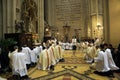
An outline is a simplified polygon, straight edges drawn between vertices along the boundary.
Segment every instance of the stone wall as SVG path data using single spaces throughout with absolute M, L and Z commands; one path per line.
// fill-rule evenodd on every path
M 109 35 L 110 39 L 110 43 L 112 43 L 116 48 L 120 42 L 120 34 L 119 36 L 120 32 L 120 7 L 119 3 L 120 5 L 120 0 L 109 0 L 109 17 L 108 15 L 109 19 L 109 26 L 110 24 L 109 28 L 110 26 L 109 31 L 110 29 L 109 33 L 110 37 Z
M 51 0 L 51 2 L 47 4 L 52 7 L 48 7 L 48 16 L 49 14 L 48 20 L 48 24 L 54 28 L 55 26 L 57 29 L 57 33 L 55 33 L 57 38 L 61 40 L 65 38 L 65 28 L 62 27 L 66 26 L 70 26 L 68 30 L 68 36 L 70 41 L 74 35 L 75 37 L 76 35 L 76 30 L 78 31 L 79 35 L 77 35 L 81 38 L 82 37 L 87 37 L 87 31 L 89 19 L 89 5 L 88 0 Z

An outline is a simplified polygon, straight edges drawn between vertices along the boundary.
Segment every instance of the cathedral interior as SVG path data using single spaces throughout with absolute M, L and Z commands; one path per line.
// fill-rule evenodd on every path
M 114 1 L 110 0 L 74 0 L 76 1 L 70 0 L 23 0 L 11 0 L 13 1 L 5 0 L 0 0 L 0 31 L 0 39 L 4 39 L 6 37 L 5 34 L 14 34 L 19 33 L 32 34 L 32 39 L 38 42 L 41 42 L 49 38 L 54 37 L 61 41 L 65 42 L 71 40 L 73 36 L 76 36 L 76 38 L 82 40 L 87 39 L 91 39 L 100 38 L 105 40 L 105 42 L 108 42 L 112 44 L 116 47 L 119 43 L 120 38 L 118 34 L 119 34 L 119 16 L 120 18 L 119 11 L 119 0 Z
M 107 43 L 111 43 L 114 47 L 117 47 L 120 42 L 120 35 L 119 37 L 120 31 L 119 33 L 120 27 L 120 4 L 120 0 L 0 0 L 0 47 L 5 40 L 10 39 L 12 39 L 16 41 L 18 45 L 22 45 L 26 44 L 31 47 L 32 45 L 46 41 L 49 39 L 54 38 L 62 42 L 70 42 L 74 36 L 75 37 L 80 41 L 80 42 L 89 39 L 93 39 L 98 38 L 103 40 Z M 103 80 L 101 79 L 110 80 L 109 78 L 94 75 L 88 76 L 90 77 L 92 76 L 92 78 L 86 79 L 83 80 Z M 30 71 L 30 76 L 36 80 L 40 80 L 35 78 L 40 76 L 36 73 L 48 74 L 45 72 L 39 71 L 35 71 L 34 75 L 33 73 L 32 75 Z M 84 64 L 86 67 L 86 69 L 82 66 L 78 65 L 80 66 L 76 69 L 75 67 L 75 71 L 83 69 L 81 72 L 88 69 L 88 64 Z M 47 79 L 50 80 L 68 80 L 66 79 L 60 79 L 57 78 L 53 79 Z M 69 51 L 66 51 L 66 52 L 65 56 L 69 56 Z M 72 67 L 67 66 L 68 70 L 72 68 Z M 72 78 L 74 79 L 69 79 L 72 80 L 78 80 L 80 79 Z M 60 65 L 56 67 L 59 69 Z M 95 79 L 91 79 L 93 78 L 93 76 L 95 77 Z M 80 55 L 82 54 L 78 54 L 76 55 Z M 57 72 L 57 71 L 58 70 L 54 71 Z M 118 79 L 113 79 L 116 80 Z

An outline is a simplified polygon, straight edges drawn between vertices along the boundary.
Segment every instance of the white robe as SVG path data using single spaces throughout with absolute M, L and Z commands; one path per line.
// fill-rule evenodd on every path
M 65 51 L 65 43 L 61 43 L 62 50 L 63 48 Z
M 69 49 L 72 50 L 73 46 L 73 44 L 71 42 L 69 45 Z
M 26 64 L 30 64 L 31 63 L 31 59 L 30 54 L 31 51 L 29 47 L 22 47 L 22 51 L 25 55 L 26 60 L 25 58 Z
M 34 48 L 34 50 L 37 56 L 39 56 L 39 55 L 43 49 L 43 47 L 42 46 L 38 46 Z
M 25 54 L 21 52 L 17 52 L 19 53 L 15 53 L 13 56 L 13 74 L 19 74 L 21 77 L 27 75 L 27 69 L 25 59 L 24 55 L 25 57 Z
M 49 59 L 50 61 L 49 56 L 47 49 L 45 49 L 40 53 L 38 63 L 38 69 L 45 70 L 47 70 L 49 67 Z
M 78 39 L 74 38 L 73 37 L 72 42 L 75 46 L 77 42 L 77 40 Z
M 100 45 L 100 40 L 97 38 L 94 43 L 97 47 L 98 46 Z
M 110 69 L 113 70 L 118 70 L 119 69 L 114 62 L 113 58 L 112 57 L 111 50 L 107 48 L 105 51 L 105 53 L 106 53 L 108 57 L 108 61 Z
M 50 54 L 50 60 L 52 61 L 50 61 L 52 65 L 55 65 L 56 63 L 56 58 L 55 60 L 56 57 L 54 51 L 52 47 L 51 46 L 48 50 L 49 56 Z
M 34 50 L 31 50 L 30 52 L 31 62 L 36 63 L 37 61 L 37 57 Z
M 57 55 L 57 59 L 62 59 L 63 57 L 63 52 L 61 46 L 58 45 L 55 47 Z
M 54 55 L 55 60 L 57 61 L 58 59 L 58 53 L 56 51 L 55 46 L 51 45 L 53 46 L 50 46 L 51 49 Z
M 59 62 L 60 56 L 59 58 L 59 53 L 57 51 L 56 46 L 51 46 L 52 52 L 54 53 L 56 62 Z
M 92 59 L 94 59 L 96 53 L 96 49 L 95 46 L 92 46 L 91 49 L 90 54 L 89 54 Z
M 82 50 L 85 54 L 87 51 L 88 45 L 89 44 L 84 42 L 80 45 L 82 46 Z
M 65 43 L 65 48 L 67 51 L 70 47 L 70 43 L 66 42 L 68 43 Z
M 106 54 L 104 53 L 106 52 L 100 51 L 99 51 L 98 55 L 95 59 L 96 65 L 96 70 L 99 72 L 106 72 L 110 70 L 108 62 L 108 58 Z
M 0 77 L 0 80 L 7 80 L 7 79 Z
M 92 62 L 92 60 L 93 60 L 95 56 L 96 50 L 94 46 L 88 46 L 86 54 L 86 57 L 88 61 Z
M 100 50 L 100 48 L 96 49 L 95 57 L 97 57 Z
M 93 64 L 89 66 L 93 69 L 96 69 L 96 62 L 92 63 Z M 96 49 L 95 57 L 97 57 L 100 50 L 100 48 Z
M 38 46 L 33 49 L 33 50 L 35 54 L 35 56 L 38 62 L 38 56 L 39 56 L 41 52 L 39 47 Z
M 43 49 L 43 47 L 41 46 L 39 46 L 40 50 L 40 53 Z
M 86 55 L 90 58 L 92 57 L 90 56 L 92 47 L 88 46 L 87 48 Z
M 40 48 L 38 46 L 33 49 L 36 55 L 38 56 L 40 52 Z
M 13 55 L 18 52 L 18 49 L 16 49 L 16 50 L 8 54 L 10 61 L 10 65 L 9 65 L 12 69 L 13 63 Z

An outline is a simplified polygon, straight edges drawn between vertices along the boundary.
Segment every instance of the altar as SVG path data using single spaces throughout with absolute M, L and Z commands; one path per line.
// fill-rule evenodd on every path
M 30 47 L 32 47 L 36 42 L 37 44 L 36 40 L 37 40 L 36 36 L 37 38 L 37 34 L 27 33 L 6 33 L 5 35 L 5 39 L 10 39 L 8 38 L 15 40 L 16 41 L 18 46 L 21 46 L 26 45 Z
M 70 35 L 69 34 L 70 30 L 70 26 L 68 26 L 67 23 L 64 27 L 63 25 L 63 32 L 64 38 L 64 42 L 69 42 L 70 40 Z

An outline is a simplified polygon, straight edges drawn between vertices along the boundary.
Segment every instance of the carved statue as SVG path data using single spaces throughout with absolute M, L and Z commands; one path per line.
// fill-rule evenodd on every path
M 24 32 L 24 22 L 23 21 L 19 21 L 15 20 L 15 32 L 20 33 L 20 32 Z
M 25 32 L 31 32 L 35 33 L 36 31 L 36 26 L 37 12 L 37 7 L 36 2 L 33 1 L 35 0 L 24 0 L 22 4 L 22 16 L 21 17 L 24 22 L 24 28 Z

